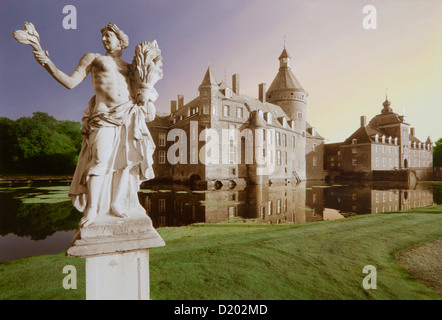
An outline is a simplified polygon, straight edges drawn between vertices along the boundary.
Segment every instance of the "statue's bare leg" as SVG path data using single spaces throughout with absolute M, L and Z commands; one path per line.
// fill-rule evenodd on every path
M 95 221 L 97 217 L 98 213 L 98 206 L 99 196 L 103 183 L 105 176 L 103 175 L 98 175 L 96 176 L 90 176 L 88 183 L 88 204 L 84 212 L 84 216 L 80 222 L 80 226 L 86 227 Z
M 118 176 L 114 176 L 114 180 L 115 186 L 119 186 L 114 189 L 114 193 L 112 197 L 111 210 L 113 215 L 123 218 L 127 217 L 128 212 L 124 211 L 128 206 L 123 204 L 129 200 L 123 195 L 127 194 L 127 188 L 129 188 L 129 168 L 125 168 Z

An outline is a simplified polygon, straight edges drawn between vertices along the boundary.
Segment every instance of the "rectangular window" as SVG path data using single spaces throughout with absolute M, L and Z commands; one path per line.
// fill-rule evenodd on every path
M 263 218 L 265 214 L 265 207 L 263 206 L 261 207 L 260 208 L 260 212 L 261 218 Z
M 268 215 L 271 215 L 272 213 L 272 201 L 269 201 L 268 204 Z
M 164 133 L 159 133 L 159 146 L 166 146 L 166 134 Z
M 286 136 L 286 134 L 283 134 L 282 137 L 282 145 L 285 147 L 287 147 Z
M 352 165 L 355 166 L 357 165 L 357 159 L 356 158 L 352 158 Z
M 283 155 L 283 164 L 286 165 L 287 165 L 287 152 L 284 152 Z
M 235 163 L 236 149 L 236 147 L 232 145 L 230 145 L 229 150 L 229 162 L 231 163 Z
M 277 209 L 276 213 L 278 214 L 281 213 L 281 201 L 279 198 L 277 201 Z
M 303 113 L 299 112 L 297 114 L 297 119 L 300 120 L 302 119 L 302 114 Z
M 317 165 L 317 157 L 315 157 L 317 156 L 313 157 L 313 167 L 316 167 Z M 333 165 L 334 167 L 334 164 Z
M 166 151 L 164 150 L 159 150 L 159 160 L 158 158 L 159 164 L 165 164 L 166 162 Z
M 280 132 L 276 132 L 276 145 L 280 145 Z
M 223 108 L 223 116 L 226 117 L 230 116 L 230 110 L 229 106 L 225 105 Z
M 209 114 L 209 106 L 208 105 L 204 105 L 203 108 L 203 113 L 205 114 Z
M 239 107 L 237 109 L 237 118 L 241 118 L 239 119 L 243 118 L 243 108 Z
M 235 138 L 235 129 L 236 129 L 235 125 L 231 124 L 229 126 L 229 140 L 234 140 Z
M 277 150 L 277 155 L 276 153 L 277 157 L 277 165 L 281 165 L 281 151 L 279 150 Z
M 313 152 L 316 152 L 317 144 L 313 144 L 313 150 L 312 148 Z
M 295 136 L 293 136 L 292 141 L 292 149 L 295 149 Z

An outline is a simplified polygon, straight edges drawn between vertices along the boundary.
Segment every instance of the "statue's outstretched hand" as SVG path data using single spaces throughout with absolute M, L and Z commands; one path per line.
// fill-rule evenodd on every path
M 35 58 L 39 64 L 43 66 L 47 65 L 50 61 L 50 60 L 46 54 L 42 51 L 40 51 L 34 50 L 33 53 Z

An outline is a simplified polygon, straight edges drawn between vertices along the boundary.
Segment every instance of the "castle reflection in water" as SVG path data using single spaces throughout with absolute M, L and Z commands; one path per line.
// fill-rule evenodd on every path
M 258 185 L 242 188 L 237 186 L 232 189 L 227 188 L 219 190 L 194 190 L 182 185 L 170 185 L 154 186 L 139 193 L 140 199 L 153 221 L 155 227 L 188 225 L 194 223 L 213 223 L 226 221 L 239 217 L 246 219 L 256 219 L 266 223 L 276 224 L 287 223 L 300 223 L 336 219 L 354 215 L 374 213 L 381 213 L 408 209 L 432 205 L 434 200 L 433 193 L 433 185 L 419 184 L 411 188 L 365 185 L 352 186 L 346 185 L 317 185 L 307 182 L 296 185 L 274 185 L 270 186 Z

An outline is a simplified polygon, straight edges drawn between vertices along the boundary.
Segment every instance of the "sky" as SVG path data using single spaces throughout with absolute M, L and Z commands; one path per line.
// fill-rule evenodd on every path
M 42 46 L 56 66 L 70 75 L 86 52 L 106 53 L 102 46 L 100 29 L 109 22 L 117 24 L 129 37 L 129 47 L 124 50 L 122 58 L 128 62 L 132 61 L 136 45 L 144 41 L 157 40 L 162 51 L 164 76 L 156 85 L 159 97 L 155 104 L 159 112 L 170 112 L 170 102 L 182 94 L 186 103 L 198 96 L 198 88 L 209 65 L 219 83 L 224 80 L 230 85 L 232 74 L 240 74 L 240 90 L 242 94 L 258 98 L 258 83 L 271 84 L 279 69 L 278 58 L 285 46 L 291 57 L 292 71 L 308 94 L 307 107 L 307 120 L 329 143 L 343 141 L 360 126 L 360 116 L 365 115 L 368 120 L 380 113 L 387 92 L 394 112 L 406 115 L 418 138 L 425 141 L 429 135 L 434 142 L 442 137 L 442 1 L 438 0 L 308 0 L 129 0 L 125 1 L 45 0 L 0 0 L 0 116 L 14 119 L 31 116 L 36 111 L 45 112 L 60 120 L 80 120 L 90 98 L 93 94 L 90 76 L 78 86 L 70 91 L 58 83 L 34 60 L 31 47 L 17 42 L 12 36 L 12 31 L 22 29 L 25 21 L 32 22 L 39 33 Z M 77 29 L 63 28 L 63 9 L 67 4 L 76 7 Z M 376 9 L 376 29 L 364 30 L 362 22 L 367 15 L 362 12 L 365 5 L 373 5 Z

